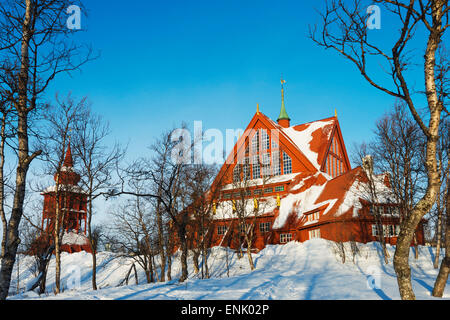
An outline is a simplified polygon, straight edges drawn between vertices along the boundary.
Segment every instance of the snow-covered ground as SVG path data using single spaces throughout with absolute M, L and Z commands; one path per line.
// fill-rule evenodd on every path
M 190 271 L 189 280 L 183 283 L 177 283 L 180 270 L 177 256 L 175 259 L 172 271 L 173 280 L 169 282 L 147 284 L 142 269 L 138 268 L 139 285 L 136 285 L 132 271 L 128 286 L 118 286 L 130 268 L 131 259 L 115 258 L 114 253 L 104 252 L 98 254 L 98 270 L 97 281 L 99 290 L 95 291 L 91 290 L 91 255 L 87 253 L 63 254 L 62 261 L 62 283 L 65 291 L 57 296 L 53 295 L 54 277 L 54 259 L 50 263 L 47 281 L 47 289 L 49 293 L 40 296 L 33 292 L 27 292 L 8 297 L 11 299 L 74 299 L 78 300 L 93 299 L 222 299 L 275 299 L 279 300 L 312 299 L 400 299 L 392 262 L 395 247 L 388 247 L 391 257 L 389 265 L 384 264 L 378 243 L 358 244 L 360 251 L 354 262 L 348 246 L 345 264 L 335 252 L 333 243 L 322 239 L 314 239 L 303 243 L 291 242 L 285 245 L 269 246 L 254 256 L 256 267 L 255 271 L 250 271 L 247 258 L 237 259 L 237 255 L 228 250 L 229 268 L 229 276 L 227 276 L 226 260 L 227 250 L 219 247 L 212 249 L 209 259 L 211 279 L 200 279 L 194 274 L 189 259 Z M 414 260 L 414 252 L 411 248 L 412 283 L 417 299 L 435 299 L 430 294 L 438 271 L 433 268 L 434 248 L 421 246 L 419 260 Z M 35 277 L 32 270 L 33 258 L 22 256 L 20 260 L 20 289 L 26 288 Z M 450 280 L 446 288 L 444 298 L 450 299 Z M 17 286 L 16 278 L 12 279 L 12 292 Z M 14 277 L 18 273 L 15 268 Z

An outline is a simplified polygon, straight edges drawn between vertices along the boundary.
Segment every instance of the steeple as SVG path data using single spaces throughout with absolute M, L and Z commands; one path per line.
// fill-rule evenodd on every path
M 71 152 L 70 139 L 68 145 L 63 164 L 61 168 L 60 172 L 55 174 L 54 178 L 55 182 L 57 180 L 59 175 L 59 182 L 60 184 L 69 185 L 76 185 L 80 180 L 80 175 L 74 171 L 73 166 L 73 160 Z
M 280 114 L 277 120 L 278 124 L 286 128 L 290 126 L 290 119 L 286 111 L 284 100 L 284 86 L 283 86 L 286 82 L 282 77 L 281 79 L 281 107 Z
M 70 141 L 69 139 L 69 142 L 65 157 L 63 164 L 64 167 L 73 167 L 73 160 L 71 152 Z

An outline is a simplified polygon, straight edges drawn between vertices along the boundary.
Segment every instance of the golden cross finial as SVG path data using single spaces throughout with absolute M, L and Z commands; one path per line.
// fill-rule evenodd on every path
M 337 119 L 337 110 L 335 108 L 335 116 Z
M 259 109 L 259 103 L 257 103 L 257 112 L 255 113 L 259 114 L 260 110 Z

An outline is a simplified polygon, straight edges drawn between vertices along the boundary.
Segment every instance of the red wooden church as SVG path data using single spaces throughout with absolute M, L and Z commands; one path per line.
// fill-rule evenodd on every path
M 80 180 L 80 175 L 74 171 L 73 164 L 73 160 L 70 146 L 70 142 L 59 175 L 55 174 L 54 178 L 55 182 L 58 181 L 59 190 L 57 199 L 56 185 L 48 188 L 42 193 L 44 200 L 41 228 L 42 232 L 39 238 L 35 241 L 35 246 L 44 247 L 52 243 L 55 224 L 56 205 L 56 201 L 59 201 L 59 207 L 62 213 L 62 224 L 64 231 L 61 244 L 61 250 L 69 253 L 83 251 L 92 252 L 86 234 L 86 215 L 87 196 L 83 189 L 77 185 Z
M 284 90 L 282 81 L 282 94 L 281 111 L 276 123 L 260 111 L 258 106 L 255 114 L 226 160 L 212 186 L 220 186 L 220 194 L 216 197 L 212 216 L 214 228 L 211 245 L 225 245 L 236 249 L 242 242 L 243 233 L 252 231 L 255 236 L 252 249 L 260 250 L 268 244 L 281 244 L 291 241 L 304 241 L 315 238 L 321 238 L 337 241 L 356 241 L 364 243 L 377 240 L 377 234 L 382 231 L 386 241 L 394 245 L 399 231 L 399 210 L 389 185 L 388 175 L 372 175 L 369 160 L 368 166 L 351 168 L 337 115 L 324 119 L 298 125 L 291 125 L 284 103 Z M 424 241 L 422 221 L 416 233 L 417 242 L 422 245 Z M 238 222 L 238 206 L 245 207 L 245 224 Z M 381 214 L 382 229 L 376 226 L 374 210 Z M 376 193 L 370 192 L 370 185 Z

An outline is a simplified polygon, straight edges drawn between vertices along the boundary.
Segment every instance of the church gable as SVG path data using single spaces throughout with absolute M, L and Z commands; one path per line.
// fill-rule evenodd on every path
M 248 180 L 277 176 L 301 172 L 316 172 L 317 169 L 293 142 L 283 131 L 280 126 L 258 111 L 249 124 L 244 133 L 238 140 L 231 153 L 228 157 L 219 175 L 223 183 L 232 183 L 233 181 Z
M 336 119 L 336 124 L 333 130 L 329 140 L 328 144 L 326 144 L 326 151 L 324 154 L 322 161 L 321 171 L 326 172 L 330 177 L 334 178 L 348 172 L 351 168 L 345 146 L 339 126 L 339 125 Z

